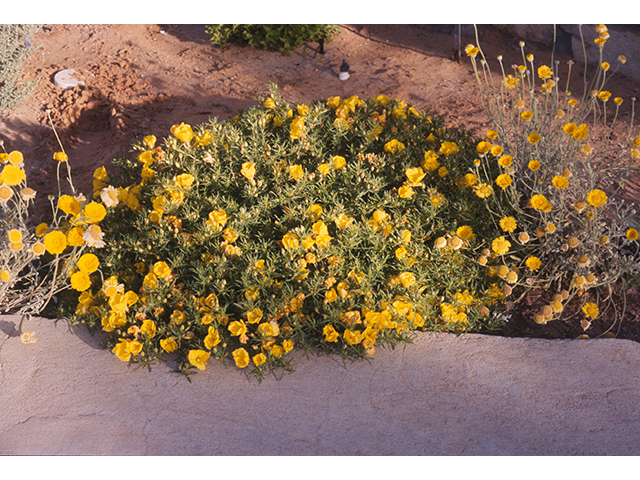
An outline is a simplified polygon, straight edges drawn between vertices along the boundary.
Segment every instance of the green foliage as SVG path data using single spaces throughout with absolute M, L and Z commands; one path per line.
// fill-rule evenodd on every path
M 14 108 L 35 88 L 37 82 L 22 83 L 20 77 L 26 60 L 33 51 L 35 47 L 28 45 L 33 41 L 33 37 L 41 27 L 37 25 L 29 25 L 13 24 L 11 25 L 0 25 L 0 112 Z
M 311 24 L 222 24 L 206 26 L 206 31 L 211 37 L 211 44 L 225 48 L 231 43 L 247 44 L 255 48 L 271 50 L 279 50 L 286 54 L 307 42 L 331 41 L 334 35 L 340 32 L 340 28 L 335 25 Z
M 121 360 L 147 363 L 175 350 L 182 372 L 202 367 L 210 356 L 220 359 L 233 357 L 236 365 L 245 368 L 249 362 L 259 377 L 268 368 L 289 368 L 286 352 L 293 347 L 322 349 L 356 357 L 372 353 L 377 345 L 389 346 L 408 341 L 415 330 L 464 332 L 494 329 L 501 317 L 492 312 L 502 299 L 500 287 L 476 261 L 479 238 L 491 238 L 496 232 L 483 218 L 484 205 L 471 187 L 470 172 L 475 156 L 475 141 L 468 132 L 447 130 L 442 118 L 419 112 L 403 102 L 382 96 L 369 100 L 332 98 L 307 105 L 289 106 L 274 88 L 264 103 L 222 123 L 215 121 L 193 128 L 182 123 L 171 128 L 173 134 L 158 147 L 154 136 L 134 145 L 139 154 L 136 160 L 118 158 L 123 177 L 109 180 L 103 168 L 96 173 L 94 200 L 103 202 L 108 212 L 102 223 L 105 247 L 92 250 L 100 258 L 100 271 L 91 274 L 92 286 L 63 300 L 65 317 L 110 332 L 108 344 Z

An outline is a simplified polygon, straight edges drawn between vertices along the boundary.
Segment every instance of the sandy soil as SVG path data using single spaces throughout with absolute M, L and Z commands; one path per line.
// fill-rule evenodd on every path
M 49 108 L 57 131 L 69 156 L 75 187 L 84 193 L 91 192 L 92 173 L 103 164 L 111 171 L 110 161 L 117 155 L 127 155 L 132 140 L 152 133 L 160 138 L 168 136 L 170 126 L 182 122 L 197 125 L 213 117 L 223 120 L 255 104 L 258 96 L 266 94 L 268 83 L 276 83 L 287 100 L 294 102 L 307 102 L 332 96 L 368 98 L 380 94 L 404 99 L 419 110 L 427 109 L 445 116 L 450 127 L 470 129 L 480 136 L 490 127 L 481 105 L 471 64 L 464 54 L 460 62 L 456 61 L 454 39 L 450 29 L 443 25 L 343 25 L 341 34 L 324 46 L 324 55 L 318 53 L 318 44 L 310 43 L 287 55 L 235 45 L 223 50 L 211 45 L 204 25 L 47 25 L 36 37 L 34 45 L 41 47 L 25 68 L 25 79 L 41 78 L 38 88 L 22 105 L 0 118 L 0 135 L 7 150 L 20 150 L 24 153 L 29 184 L 44 202 L 47 194 L 56 192 L 56 164 L 51 155 L 60 149 L 45 112 Z M 494 59 L 502 53 L 506 65 L 521 63 L 518 41 L 489 26 L 481 26 L 480 39 L 487 58 Z M 53 84 L 54 73 L 71 67 L 82 74 L 85 84 L 70 90 L 62 90 Z M 543 330 L 525 318 L 519 328 L 514 320 L 509 335 L 545 336 L 550 329 Z M 619 76 L 610 83 L 611 92 L 625 99 L 637 94 L 632 83 Z M 337 75 L 344 58 L 351 69 L 349 80 L 341 81 Z M 537 58 L 549 58 L 549 49 L 533 44 Z M 462 45 L 476 41 L 468 30 L 463 32 Z M 576 332 L 559 329 L 553 336 L 573 336 Z M 554 56 L 563 63 L 572 58 L 569 53 Z M 629 116 L 628 101 L 622 112 L 621 121 Z M 640 325 L 634 313 L 634 327 Z M 638 339 L 639 328 L 633 334 Z

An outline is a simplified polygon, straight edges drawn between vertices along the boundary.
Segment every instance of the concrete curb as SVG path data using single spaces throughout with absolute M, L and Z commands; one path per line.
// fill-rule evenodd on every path
M 627 340 L 562 340 L 518 339 L 478 335 L 420 334 L 413 345 L 391 351 L 379 349 L 370 362 L 343 363 L 340 357 L 323 355 L 308 359 L 297 353 L 294 372 L 279 380 L 268 376 L 261 384 L 239 369 L 212 362 L 189 382 L 165 364 L 156 364 L 151 372 L 122 363 L 112 353 L 100 348 L 101 335 L 91 336 L 84 327 L 75 327 L 72 335 L 65 322 L 34 317 L 23 329 L 36 332 L 36 344 L 23 345 L 17 336 L 5 335 L 21 320 L 15 316 L 0 316 L 0 403 L 5 411 L 0 418 L 0 455 L 490 455 L 640 455 L 640 344 Z

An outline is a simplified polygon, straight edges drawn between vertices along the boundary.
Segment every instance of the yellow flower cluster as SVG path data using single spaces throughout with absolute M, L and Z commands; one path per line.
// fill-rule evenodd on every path
M 97 267 L 89 256 L 79 263 L 72 283 L 79 295 L 75 312 L 80 321 L 93 322 L 109 334 L 110 348 L 119 359 L 145 364 L 168 353 L 177 355 L 181 371 L 204 370 L 211 358 L 225 359 L 260 376 L 265 368 L 286 367 L 293 345 L 315 342 L 328 350 L 360 355 L 373 354 L 377 346 L 406 339 L 417 329 L 469 331 L 498 320 L 489 314 L 504 298 L 488 273 L 478 271 L 472 251 L 482 224 L 483 203 L 473 189 L 479 184 L 478 172 L 471 173 L 465 136 L 443 129 L 439 119 L 421 115 L 406 103 L 380 95 L 366 102 L 357 98 L 330 97 L 326 103 L 288 107 L 275 92 L 260 106 L 224 123 L 193 128 L 181 122 L 160 148 L 152 135 L 137 144 L 137 162 L 121 160 L 129 170 L 138 169 L 140 181 L 128 187 L 114 187 L 104 168 L 94 173 L 94 201 L 103 205 L 111 231 L 107 248 L 97 253 Z M 505 169 L 511 164 L 498 145 L 490 145 L 487 154 L 499 158 Z M 83 210 L 69 197 L 60 206 L 75 215 Z M 93 267 L 102 271 L 101 285 Z M 323 143 L 335 135 L 340 141 Z M 505 233 L 517 227 L 505 224 Z
M 492 217 L 504 234 L 492 240 L 491 249 L 485 249 L 477 261 L 506 282 L 502 293 L 508 298 L 514 288 L 528 289 L 542 286 L 546 291 L 553 284 L 560 292 L 534 317 L 541 325 L 560 317 L 571 299 L 587 295 L 618 281 L 630 272 L 629 242 L 637 240 L 637 230 L 627 225 L 635 225 L 630 207 L 613 206 L 609 199 L 610 191 L 599 186 L 606 176 L 628 175 L 629 169 L 622 166 L 626 154 L 640 158 L 635 151 L 640 144 L 630 137 L 628 147 L 612 148 L 607 102 L 613 94 L 603 88 L 612 65 L 601 60 L 594 81 L 581 99 L 573 98 L 571 91 L 559 92 L 559 62 L 534 68 L 534 54 L 525 55 L 524 42 L 520 42 L 523 64 L 513 66 L 513 73 L 506 75 L 501 56 L 497 58 L 504 77 L 501 85 L 493 85 L 488 80 L 489 65 L 483 57 L 480 73 L 476 59 L 483 51 L 471 44 L 465 48 L 473 66 L 487 113 L 495 125 L 487 134 L 487 139 L 477 142 L 473 184 L 476 195 L 485 200 Z M 596 42 L 601 50 L 609 36 L 605 25 L 598 25 Z M 598 305 L 587 302 L 582 310 L 588 320 L 598 317 Z M 627 267 L 622 267 L 617 248 L 625 248 Z M 613 99 L 616 120 L 622 98 Z M 598 142 L 605 146 L 597 150 L 592 146 Z M 620 56 L 618 63 L 624 65 L 625 58 Z M 585 331 L 591 323 L 583 320 Z M 468 185 L 467 181 L 460 179 L 459 185 Z M 569 63 L 569 76 L 573 61 Z

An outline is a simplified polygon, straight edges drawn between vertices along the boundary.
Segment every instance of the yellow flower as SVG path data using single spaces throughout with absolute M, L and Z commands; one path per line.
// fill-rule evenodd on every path
M 217 345 L 221 341 L 219 333 L 215 327 L 212 326 L 208 328 L 208 333 L 204 340 L 204 345 L 206 349 L 210 350 Z
M 533 160 L 529 162 L 528 167 L 531 171 L 535 171 L 539 169 L 541 167 L 541 163 L 537 160 Z
M 414 168 L 408 168 L 405 172 L 406 175 L 409 180 L 412 184 L 416 184 L 422 181 L 426 175 L 426 174 L 421 167 L 416 167 Z
M 479 48 L 474 46 L 473 44 L 468 44 L 465 48 L 465 53 L 469 56 L 471 57 L 475 57 L 479 52 Z
M 461 186 L 466 186 L 470 187 L 475 185 L 478 181 L 478 177 L 475 174 L 469 173 L 467 174 L 456 181 L 456 185 Z
M 552 205 L 548 201 L 544 195 L 540 194 L 536 194 L 531 198 L 530 203 L 533 208 L 537 210 L 545 211 L 546 212 L 551 211 Z
M 530 271 L 538 270 L 541 266 L 541 262 L 539 258 L 534 256 L 528 258 L 525 262 L 526 266 L 530 269 Z
M 0 202 L 5 202 L 10 199 L 13 195 L 13 190 L 7 186 L 5 185 L 0 185 Z M 2 181 L 2 179 L 0 176 L 0 181 Z
M 412 273 L 408 272 L 402 272 L 397 277 L 401 284 L 406 288 L 413 286 L 416 284 L 416 279 L 414 275 Z
M 533 113 L 529 111 L 525 111 L 521 113 L 520 116 L 523 120 L 528 121 L 532 119 L 533 117 Z
M 148 320 L 148 319 L 143 321 L 141 326 L 140 328 L 140 332 L 146 335 L 150 338 L 153 338 L 156 334 L 156 323 L 152 320 Z
M 519 85 L 520 81 L 520 79 L 510 74 L 508 76 L 503 78 L 503 82 L 504 86 L 508 89 L 514 89 Z
M 263 316 L 263 313 L 259 307 L 247 312 L 247 322 L 251 324 L 255 323 L 259 323 Z
M 9 161 L 10 164 L 14 165 L 18 165 L 23 164 L 24 160 L 24 158 L 22 153 L 18 151 L 14 151 L 10 152 L 8 157 Z
M 468 240 L 474 236 L 473 230 L 472 227 L 468 226 L 464 226 L 458 227 L 455 234 L 463 240 Z
M 68 195 L 61 195 L 58 201 L 58 206 L 65 214 L 78 215 L 81 211 L 81 205 L 76 198 Z
M 502 146 L 498 145 L 494 145 L 491 149 L 491 154 L 495 157 L 496 157 L 500 156 L 503 152 L 504 148 Z
M 120 339 L 120 342 L 116 345 L 112 351 L 120 360 L 126 362 L 130 359 L 132 355 L 138 354 L 142 349 L 142 344 L 141 344 L 135 340 Z
M 344 229 L 350 226 L 354 223 L 355 219 L 351 217 L 349 217 L 343 213 L 341 213 L 336 217 L 334 221 L 337 227 L 341 229 Z
M 195 179 L 192 174 L 185 173 L 177 176 L 176 176 L 174 180 L 176 185 L 186 190 L 190 189 Z
M 574 129 L 571 135 L 574 139 L 575 140 L 581 140 L 586 139 L 589 135 L 589 129 L 587 125 L 585 124 L 581 124 Z
M 582 310 L 586 317 L 594 318 L 595 320 L 599 314 L 599 310 L 598 306 L 594 303 L 590 302 L 587 302 L 582 308 Z
M 172 337 L 170 338 L 160 340 L 160 345 L 162 349 L 169 353 L 173 352 L 173 351 L 177 350 L 178 346 L 178 345 L 174 338 Z
M 8 236 L 9 242 L 13 243 L 17 243 L 22 241 L 23 236 L 21 231 L 17 229 L 12 229 L 7 232 Z
M 51 254 L 59 254 L 63 252 L 67 246 L 67 239 L 65 234 L 59 231 L 53 231 L 44 236 L 44 241 L 45 249 Z
M 329 163 L 325 163 L 318 165 L 318 167 L 317 168 L 319 173 L 323 175 L 327 175 L 331 170 L 331 167 Z
M 151 269 L 154 274 L 159 278 L 168 279 L 172 273 L 170 268 L 165 261 L 157 261 Z
M 587 194 L 586 199 L 589 204 L 594 208 L 604 206 L 607 202 L 607 195 L 603 191 L 598 189 L 594 189 Z
M 529 134 L 527 138 L 527 141 L 530 143 L 535 144 L 539 142 L 540 140 L 540 136 L 538 133 L 534 132 L 530 134 Z
M 455 153 L 459 152 L 459 149 L 456 143 L 452 142 L 443 142 L 438 153 L 448 156 Z
M 264 103 L 264 106 L 269 109 L 276 109 L 276 105 L 274 100 L 272 100 L 274 99 L 270 97 L 266 99 Z
M 637 229 L 631 228 L 627 230 L 626 235 L 627 239 L 631 241 L 638 240 L 639 236 Z
M 506 232 L 512 232 L 517 228 L 517 224 L 516 220 L 512 217 L 508 216 L 501 219 L 499 223 L 502 230 Z
M 10 164 L 5 166 L 0 174 L 0 177 L 7 186 L 14 186 L 19 185 L 22 181 L 26 180 L 26 175 L 24 171 L 19 167 L 15 165 Z
M 266 357 L 263 353 L 259 353 L 252 357 L 253 363 L 257 366 L 259 366 L 265 363 L 266 361 Z
M 0 270 L 0 280 L 5 283 L 8 283 L 11 277 L 10 273 L 8 270 L 2 269 L 4 270 Z
M 178 125 L 173 125 L 170 129 L 171 133 L 179 140 L 184 143 L 188 143 L 192 139 L 194 135 L 191 126 L 183 122 Z
M 542 79 L 548 79 L 552 77 L 553 76 L 553 72 L 551 68 L 545 65 L 544 65 L 538 68 L 538 76 Z
M 398 195 L 402 198 L 411 198 L 414 193 L 414 192 L 411 186 L 409 186 L 405 185 L 398 188 Z
M 423 161 L 421 161 L 421 166 L 428 171 L 433 171 L 437 170 L 440 166 L 438 160 L 438 154 L 431 150 L 425 152 Z
M 330 342 L 337 342 L 339 335 L 332 325 L 326 325 L 323 329 L 323 333 L 325 336 L 325 341 Z
M 66 153 L 62 152 L 57 152 L 53 154 L 53 159 L 56 160 L 61 163 L 68 162 L 68 157 Z
M 95 272 L 98 268 L 100 263 L 98 258 L 96 255 L 89 253 L 83 255 L 78 259 L 77 265 L 79 270 L 88 274 Z
M 83 215 L 88 223 L 97 223 L 104 219 L 106 215 L 106 208 L 102 204 L 95 202 L 91 202 L 84 207 Z
M 395 250 L 395 255 L 399 260 L 405 257 L 407 257 L 406 256 L 408 252 L 407 248 L 403 245 L 402 245 Z
M 154 135 L 149 135 L 144 137 L 143 141 L 147 147 L 153 149 L 155 145 L 157 139 L 156 138 Z
M 558 189 L 564 189 L 568 187 L 568 181 L 566 177 L 561 175 L 560 175 L 553 177 L 552 182 L 553 186 Z
M 101 166 L 94 171 L 93 178 L 96 180 L 103 182 L 108 182 L 109 178 L 105 167 Z
M 295 181 L 300 181 L 304 174 L 304 171 L 301 165 L 296 165 L 290 166 L 289 171 L 290 175 L 292 176 Z
M 247 330 L 246 324 L 242 321 L 233 321 L 228 325 L 228 329 L 232 336 L 241 336 L 245 334 L 246 334 Z
M 351 345 L 355 345 L 359 344 L 362 340 L 362 332 L 358 331 L 353 331 L 348 329 L 347 328 L 343 334 L 343 336 L 344 340 Z
M 499 158 L 498 163 L 503 169 L 512 165 L 512 156 L 510 155 L 504 155 Z
M 484 141 L 480 141 L 476 147 L 476 152 L 481 155 L 486 153 L 491 150 L 492 146 L 490 142 Z
M 486 198 L 492 195 L 493 191 L 493 188 L 489 185 L 485 183 L 481 183 L 473 187 L 475 188 L 474 189 L 475 193 L 479 198 Z
M 207 224 L 217 231 L 221 230 L 226 223 L 228 219 L 226 212 L 222 209 L 215 210 L 209 213 L 208 217 Z
M 236 366 L 240 368 L 245 368 L 249 363 L 249 355 L 247 351 L 243 348 L 238 348 L 231 353 L 234 359 Z
M 129 352 L 128 343 L 126 339 L 120 339 L 119 343 L 111 350 L 120 360 L 124 362 L 128 362 L 131 357 L 131 353 Z
M 397 140 L 393 139 L 385 144 L 384 147 L 384 151 L 390 153 L 394 154 L 401 151 L 405 148 L 404 144 L 403 144 Z
M 337 96 L 332 96 L 327 99 L 327 106 L 328 106 L 334 110 L 340 106 L 341 102 L 341 97 Z
M 339 170 L 343 169 L 346 165 L 346 160 L 344 157 L 336 155 L 332 158 L 331 163 L 332 166 L 335 170 Z
M 194 366 L 200 370 L 205 370 L 205 365 L 208 360 L 210 356 L 210 353 L 204 350 L 189 350 L 188 355 L 188 360 L 190 364 Z
M 323 210 L 321 206 L 316 204 L 312 204 L 309 208 L 306 213 L 312 221 L 317 221 L 321 216 Z
M 325 293 L 325 298 L 327 301 L 327 302 L 331 303 L 337 300 L 338 296 L 334 288 L 332 288 Z
M 502 255 L 508 252 L 510 247 L 511 247 L 511 243 L 502 236 L 493 240 L 492 244 L 492 248 L 495 253 L 499 255 Z
M 611 94 L 611 92 L 605 91 L 601 91 L 597 96 L 603 101 L 605 102 L 610 98 Z
M 298 239 L 296 235 L 293 233 L 289 232 L 283 236 L 282 242 L 283 246 L 288 250 L 290 250 L 297 249 L 299 245 Z
M 87 290 L 91 285 L 91 281 L 89 276 L 86 272 L 78 271 L 71 275 L 70 280 L 72 288 L 76 290 L 81 292 Z
M 303 137 L 304 133 L 304 117 L 299 116 L 294 119 L 291 122 L 290 138 L 295 139 L 299 139 Z
M 512 178 L 510 175 L 506 174 L 500 174 L 496 179 L 496 184 L 503 189 L 504 189 L 509 186 L 512 182 Z

